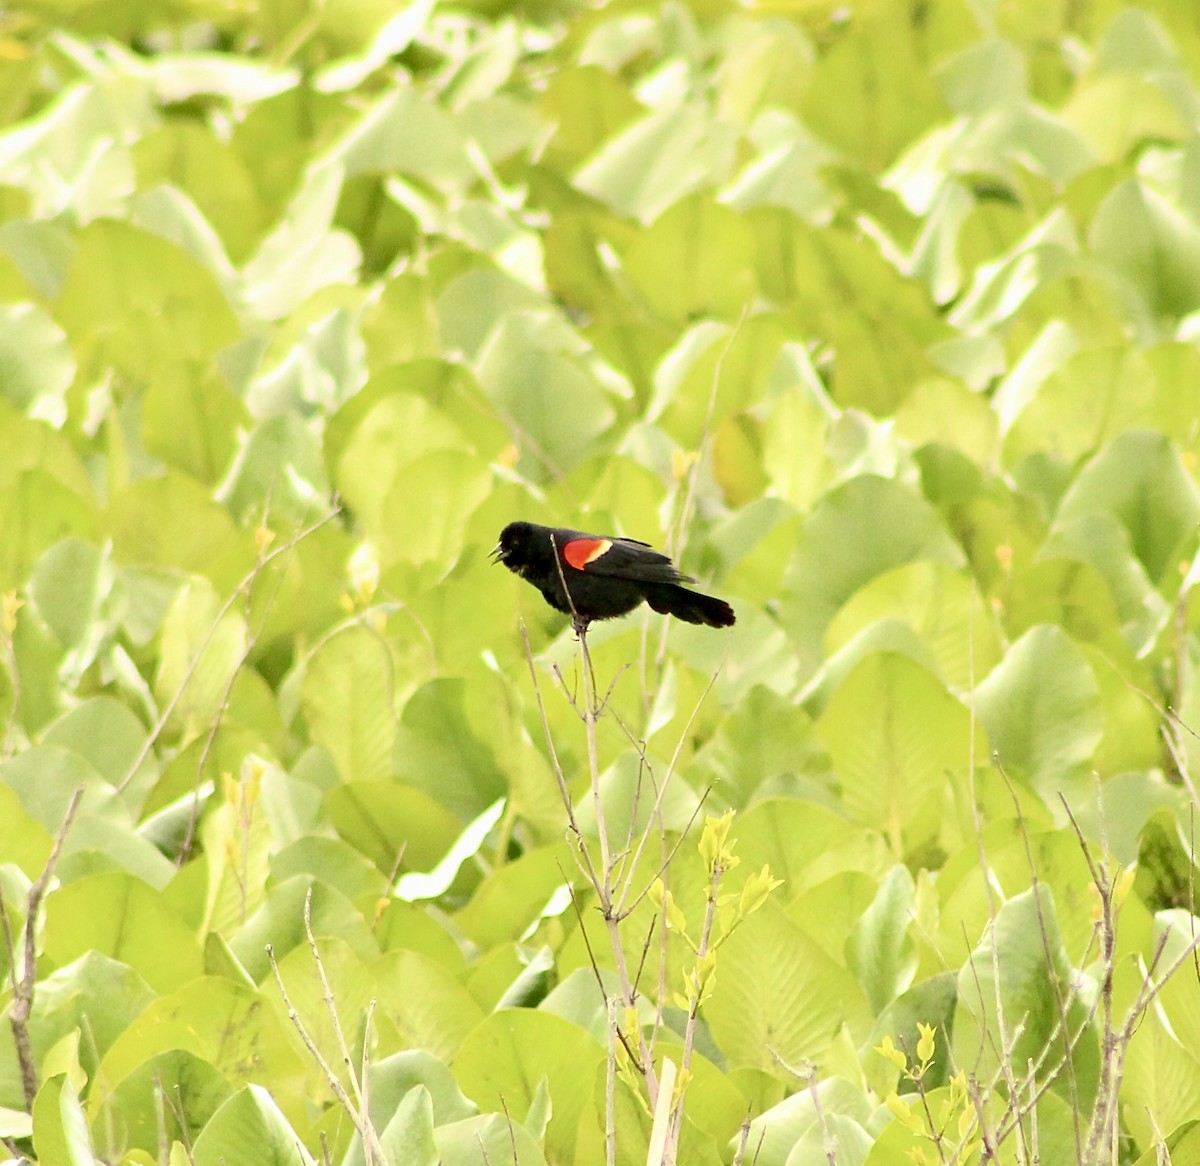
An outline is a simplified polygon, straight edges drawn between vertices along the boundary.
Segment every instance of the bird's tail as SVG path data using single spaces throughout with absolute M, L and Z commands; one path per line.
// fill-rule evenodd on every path
M 690 590 L 681 586 L 665 584 L 646 589 L 646 598 L 649 605 L 656 612 L 672 615 L 685 622 L 710 626 L 718 628 L 732 626 L 737 618 L 731 606 L 723 600 Z

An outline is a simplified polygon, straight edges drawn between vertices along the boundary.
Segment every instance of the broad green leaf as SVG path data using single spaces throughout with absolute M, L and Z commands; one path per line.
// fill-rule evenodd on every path
M 978 1065 L 978 1072 L 991 1074 L 997 1065 L 997 1050 L 1002 1050 L 1014 1065 L 1055 1065 L 1072 1044 L 1070 1073 L 1056 1076 L 1054 1088 L 1072 1103 L 1086 1107 L 1095 1093 L 1099 1063 L 1099 1048 L 1085 1002 L 1072 993 L 1072 976 L 1058 929 L 1053 891 L 1041 884 L 1006 901 L 958 976 L 958 1001 L 954 1018 L 953 1044 L 956 1063 Z
M 736 317 L 746 301 L 753 298 L 756 291 L 752 259 L 753 244 L 750 232 L 738 213 L 704 195 L 694 195 L 673 204 L 648 229 L 633 236 L 623 252 L 623 269 L 633 288 L 656 318 L 679 325 L 702 316 Z M 668 281 L 661 277 L 665 270 L 674 273 Z
M 45 1081 L 39 1090 L 33 1107 L 34 1129 L 34 1143 L 39 1162 L 62 1164 L 64 1166 L 90 1166 L 95 1161 L 85 1115 L 77 1091 L 68 1074 L 58 1074 Z
M 1167 88 L 1157 81 L 1128 72 L 1112 72 L 1085 78 L 1075 90 L 1062 113 L 1063 118 L 1079 132 L 1102 162 L 1115 163 L 1132 151 L 1146 139 L 1184 141 L 1187 136 L 1187 128 Z
M 1125 1064 L 1126 1074 L 1122 1095 L 1130 1109 L 1127 1120 L 1133 1135 L 1140 1145 L 1149 1145 L 1152 1138 L 1166 1130 L 1173 1130 L 1184 1120 L 1200 1112 L 1200 1059 L 1165 1026 L 1157 1014 L 1152 1011 L 1137 1028 L 1130 1043 Z
M 400 468 L 443 449 L 464 453 L 465 438 L 456 425 L 424 397 L 401 387 L 409 379 L 431 381 L 433 377 L 418 378 L 415 368 L 407 377 L 402 370 L 395 369 L 375 378 L 333 417 L 323 445 L 338 487 L 369 530 L 382 530 L 383 487 L 394 481 Z
M 556 70 L 549 78 L 538 99 L 541 112 L 555 128 L 548 147 L 548 155 L 557 167 L 564 169 L 590 155 L 641 113 L 643 109 L 627 86 L 609 70 L 595 63 L 582 65 L 568 64 Z
M 78 1049 L 78 1062 L 90 1078 L 94 1076 L 99 1060 L 116 1039 L 154 999 L 155 994 L 140 974 L 130 966 L 110 959 L 97 951 L 87 951 L 77 960 L 55 971 L 39 982 L 30 1019 L 30 1035 L 39 1063 L 50 1048 L 76 1030 L 87 1033 L 87 1038 Z
M 396 730 L 394 680 L 387 644 L 364 626 L 351 626 L 341 630 L 319 645 L 306 664 L 299 698 L 314 742 L 329 750 L 346 781 L 390 774 Z
M 733 159 L 734 137 L 732 127 L 715 120 L 697 103 L 649 113 L 609 139 L 575 175 L 575 185 L 622 215 L 649 223 L 678 200 L 697 190 L 717 185 L 728 176 Z
M 471 820 L 505 793 L 508 785 L 488 735 L 489 724 L 472 714 L 481 710 L 470 706 L 471 691 L 461 679 L 434 680 L 417 690 L 405 704 L 395 741 L 393 767 L 397 778 L 437 799 L 464 821 Z
M 439 1166 L 435 1138 L 433 1103 L 429 1091 L 422 1086 L 416 1086 L 406 1094 L 390 1120 L 380 1134 L 380 1143 L 391 1161 L 407 1163 L 413 1166 Z
M 439 1160 L 447 1166 L 467 1166 L 472 1163 L 502 1161 L 505 1154 L 525 1166 L 546 1166 L 547 1161 L 537 1140 L 523 1126 L 507 1115 L 498 1111 L 436 1127 L 434 1137 Z
M 555 337 L 543 338 L 539 333 L 544 320 L 535 314 L 514 312 L 502 318 L 488 337 L 476 362 L 478 379 L 501 417 L 508 423 L 532 478 L 558 477 L 591 452 L 595 442 L 611 427 L 616 415 L 600 380 L 576 354 L 559 346 Z
M 869 1005 L 850 973 L 832 960 L 770 900 L 745 921 L 720 948 L 712 996 L 701 1010 L 715 1041 L 730 1064 L 758 1066 L 771 1071 L 777 1068 L 776 1057 L 794 1066 L 821 1053 L 843 1022 L 863 1031 L 869 1022 Z
M 372 895 L 378 897 L 385 889 L 379 870 L 360 852 L 339 839 L 323 837 L 307 832 L 289 845 L 269 854 L 270 878 L 278 883 L 297 875 L 306 874 L 317 877 L 353 902 Z
M 217 1166 L 248 1157 L 267 1166 L 312 1166 L 315 1160 L 309 1154 L 268 1090 L 257 1084 L 249 1084 L 226 1100 L 208 1121 L 194 1143 L 193 1155 L 196 1166 Z
M 917 494 L 901 483 L 865 474 L 829 491 L 808 517 L 785 573 L 781 615 L 790 633 L 798 639 L 804 664 L 819 658 L 818 642 L 833 615 L 859 588 L 878 575 L 904 563 L 927 560 L 958 565 L 962 552 L 942 527 L 935 512 Z
M 443 967 L 425 955 L 401 950 L 383 955 L 370 969 L 369 995 L 378 1001 L 377 1023 L 391 1026 L 400 1047 L 423 1050 L 447 1062 L 456 1055 L 466 1037 L 483 1018 L 483 1011 L 463 986 Z
M 462 551 L 462 531 L 468 517 L 486 498 L 492 485 L 492 474 L 488 466 L 475 455 L 457 450 L 442 450 L 417 458 L 398 469 L 382 499 L 379 527 L 370 532 L 380 552 L 381 564 L 384 569 L 398 563 L 419 565 L 432 564 L 440 575 L 446 571 Z
M 264 904 L 228 939 L 231 952 L 255 983 L 270 981 L 271 971 L 268 946 L 277 961 L 284 959 L 293 949 L 300 947 L 308 951 L 305 918 L 306 905 L 311 894 L 311 920 L 313 934 L 318 937 L 339 939 L 348 944 L 362 961 L 369 962 L 377 956 L 378 949 L 367 923 L 344 895 L 319 880 L 299 875 L 269 888 Z
M 342 1033 L 355 1042 L 363 1027 L 365 1011 L 376 992 L 371 971 L 351 946 L 340 938 L 323 936 L 318 932 L 316 944 L 322 966 L 319 973 L 309 943 L 302 942 L 277 959 L 278 974 L 290 1005 L 327 1064 L 333 1066 L 344 1088 L 352 1088 L 346 1074 L 351 1070 L 343 1062 L 330 1010 L 332 1001 Z M 309 1060 L 309 1093 L 326 1101 L 333 1100 L 327 1079 L 313 1057 Z M 273 1002 L 281 1021 L 294 1024 L 278 990 L 272 992 Z M 273 975 L 268 985 L 275 987 Z M 324 984 L 330 985 L 328 996 Z
M 245 664 L 248 632 L 239 606 L 223 603 L 213 586 L 206 579 L 195 579 L 188 582 L 178 593 L 167 612 L 162 631 L 162 650 L 155 682 L 155 694 L 161 708 L 171 706 L 173 726 L 188 738 L 207 727 L 223 708 L 228 699 L 236 673 Z
M 655 376 L 655 393 L 649 407 L 650 413 L 686 449 L 699 448 L 707 435 L 729 415 L 741 413 L 776 386 L 792 388 L 791 354 L 786 350 L 787 330 L 782 320 L 764 312 L 727 327 L 708 320 L 684 333 L 679 344 L 664 358 Z
M 864 1073 L 877 1093 L 883 1094 L 899 1085 L 899 1076 L 894 1067 L 873 1052 L 885 1037 L 891 1037 L 894 1047 L 904 1052 L 910 1062 L 918 1062 L 917 1047 L 922 1035 L 919 1024 L 937 1029 L 933 1063 L 922 1080 L 929 1089 L 941 1087 L 952 1074 L 950 1039 L 957 992 L 956 975 L 951 972 L 941 972 L 936 975 L 920 981 L 891 1001 L 878 1017 L 874 1030 L 863 1046 L 872 1050 L 863 1059 Z
M 248 540 L 240 546 L 236 530 L 227 512 L 214 502 L 202 486 L 180 473 L 170 472 L 162 476 L 139 481 L 124 489 L 111 501 L 108 520 L 113 543 L 113 559 L 120 565 L 162 566 L 173 572 L 181 571 L 204 575 L 223 588 L 240 578 L 255 560 Z M 244 550 L 246 556 L 235 559 L 233 553 Z
M 967 769 L 972 761 L 970 714 L 933 675 L 906 656 L 883 653 L 863 658 L 834 693 L 817 723 L 817 733 L 829 752 L 835 773 L 842 784 L 842 802 L 856 821 L 883 829 L 899 855 L 939 835 L 946 812 L 947 776 Z
M 1131 318 L 1140 331 L 1152 335 L 1160 329 L 1169 330 L 1173 321 L 1200 307 L 1200 227 L 1150 187 L 1132 178 L 1113 187 L 1096 211 L 1087 239 L 1093 255 L 1112 272 Z
M 822 1115 L 828 1113 L 840 1113 L 864 1124 L 869 1119 L 872 1109 L 871 1103 L 861 1090 L 846 1079 L 834 1076 L 818 1081 L 812 1089 L 798 1090 L 783 1101 L 751 1119 L 749 1144 L 758 1147 L 758 1166 L 786 1166 L 790 1150 L 809 1130 L 820 1127 Z
M 831 849 L 820 856 L 823 866 L 848 866 L 823 879 L 814 876 L 804 880 L 802 892 L 791 897 L 783 895 L 783 887 L 774 892 L 779 902 L 787 904 L 788 917 L 808 934 L 834 962 L 845 963 L 863 981 L 859 968 L 850 954 L 850 944 L 864 923 L 864 917 L 879 893 L 882 885 L 880 878 L 868 870 L 854 868 L 851 855 L 843 855 L 839 864 L 837 849 Z
M 82 791 L 78 811 L 80 816 L 94 815 L 107 817 L 124 826 L 132 826 L 129 811 L 110 786 L 82 756 L 58 745 L 48 744 L 28 748 L 0 764 L 0 782 L 17 794 L 26 813 L 54 834 L 60 830 L 72 797 L 78 789 Z
M 101 218 L 81 230 L 57 307 L 56 316 L 76 346 L 100 342 L 106 357 L 139 379 L 152 380 L 157 367 L 181 356 L 204 360 L 239 337 L 237 321 L 213 274 L 172 244 L 117 219 Z
M 102 1060 L 100 1072 L 109 1080 L 120 1081 L 154 1055 L 176 1049 L 186 1051 L 208 1063 L 234 1087 L 254 1082 L 269 1082 L 272 1094 L 294 1121 L 304 1112 L 306 1063 L 292 1042 L 293 1035 L 260 995 L 227 979 L 196 975 L 177 990 L 154 1001 L 118 1039 Z
M 231 259 L 237 264 L 247 257 L 254 243 L 269 221 L 270 210 L 260 197 L 248 167 L 227 142 L 207 131 L 207 127 L 186 119 L 170 119 L 136 141 L 131 152 L 141 189 L 152 189 L 161 182 L 186 193 L 219 237 Z
M 346 781 L 331 790 L 326 800 L 326 811 L 338 832 L 355 850 L 364 855 L 383 873 L 391 872 L 402 855 L 405 868 L 420 870 L 431 868 L 444 856 L 462 828 L 460 819 L 431 795 L 394 781 L 371 780 Z
M 66 965 L 94 950 L 135 969 L 156 992 L 169 992 L 187 983 L 200 974 L 202 962 L 200 949 L 190 928 L 157 891 L 125 873 L 101 873 L 63 887 L 46 901 L 46 955 L 58 965 Z
M 16 791 L 6 782 L 0 782 L 0 851 L 4 856 L 4 862 L 16 865 L 31 881 L 39 875 L 52 849 L 52 838 L 47 828 L 24 808 Z
M 926 123 L 944 116 L 944 109 L 931 77 L 921 62 L 945 30 L 940 21 L 926 21 L 905 8 L 881 6 L 863 14 L 863 21 L 853 36 L 840 36 L 819 58 L 800 109 L 806 125 L 837 148 L 874 169 L 884 163 Z M 838 102 L 822 101 L 821 94 L 838 93 Z M 965 12 L 948 19 L 950 25 L 968 19 Z M 871 128 L 864 133 L 864 120 Z
M 835 157 L 826 145 L 807 131 L 800 123 L 776 110 L 763 113 L 751 130 L 760 152 L 738 175 L 722 195 L 722 201 L 741 211 L 757 207 L 775 207 L 787 210 L 810 222 L 827 221 L 838 206 L 837 196 L 825 181 L 821 172 Z
M 96 518 L 91 499 L 76 492 L 56 476 L 45 470 L 34 469 L 21 472 L 0 485 L 0 528 L 6 533 L 0 543 L 0 590 L 13 590 L 22 584 L 35 563 L 46 549 L 65 539 L 95 540 Z
M 1083 654 L 1061 630 L 1044 624 L 1025 633 L 975 692 L 975 707 L 1001 768 L 1015 778 L 1022 774 L 1055 810 L 1060 792 L 1074 795 L 1081 775 L 1100 740 L 1103 730 L 1103 715 L 1097 679 Z
M 870 906 L 859 919 L 847 946 L 847 962 L 866 992 L 872 1009 L 877 1015 L 900 993 L 910 986 L 917 964 L 915 946 L 908 932 L 910 918 L 914 909 L 915 884 L 906 867 L 897 865 L 888 872 Z
M 385 1129 L 405 1100 L 418 1091 L 430 1097 L 434 1125 L 440 1127 L 474 1116 L 475 1108 L 463 1095 L 446 1065 L 426 1051 L 413 1050 L 372 1061 L 368 1069 L 368 1100 L 369 1112 L 376 1129 Z M 363 1166 L 364 1160 L 361 1143 L 356 1136 L 343 1161 L 343 1166 Z
M 470 901 L 454 918 L 465 934 L 483 947 L 490 947 L 505 940 L 519 938 L 526 929 L 538 919 L 553 897 L 561 895 L 563 885 L 569 875 L 571 858 L 560 843 L 527 852 L 519 858 L 495 869 L 483 880 Z
M 37 562 L 30 578 L 30 593 L 41 614 L 64 647 L 78 649 L 81 667 L 90 662 L 103 628 L 95 626 L 102 606 L 113 584 L 113 573 L 106 555 L 93 545 L 76 538 L 68 538 L 50 548 Z
M 75 362 L 69 350 L 65 333 L 44 310 L 33 304 L 25 303 L 0 306 L 0 391 L 16 408 L 29 415 L 59 422 L 65 413 L 63 398 L 74 376 Z
M 207 1061 L 185 1050 L 170 1050 L 149 1057 L 117 1084 L 105 1101 L 112 1111 L 122 1115 L 122 1132 L 130 1148 L 140 1148 L 150 1154 L 157 1153 L 164 1130 L 168 1138 L 192 1143 L 216 1111 L 230 1096 L 233 1090 L 228 1081 Z M 94 1093 L 91 1102 L 93 1128 L 101 1132 L 106 1116 Z M 163 1108 L 161 1100 L 164 1095 L 172 1099 L 172 1105 Z
M 1000 660 L 1001 650 L 998 629 L 975 584 L 966 574 L 945 563 L 922 561 L 899 567 L 880 575 L 858 590 L 838 613 L 826 630 L 826 651 L 832 655 L 861 630 L 884 618 L 903 618 L 929 646 L 940 672 L 952 688 L 967 689 L 975 677 L 983 676 Z
M 376 172 L 397 172 L 416 178 L 448 193 L 463 190 L 475 176 L 461 131 L 456 123 L 430 94 L 412 87 L 394 87 L 365 114 L 335 148 L 334 156 L 343 165 L 348 176 Z
M 1200 492 L 1181 464 L 1179 455 L 1163 434 L 1135 429 L 1120 434 L 1085 465 L 1063 499 L 1056 518 L 1059 525 L 1084 514 L 1109 513 L 1118 519 L 1128 532 L 1135 553 L 1154 584 L 1171 588 L 1170 578 L 1182 556 L 1195 545 L 1195 526 L 1200 514 Z
M 454 1074 L 465 1094 L 487 1112 L 507 1112 L 515 1116 L 527 1114 L 539 1081 L 545 1078 L 556 1103 L 546 1136 L 546 1151 L 565 1162 L 573 1160 L 579 1117 L 590 1098 L 593 1072 L 603 1059 L 603 1047 L 582 1029 L 550 1013 L 508 1008 L 485 1018 L 464 1040 L 453 1061 Z M 439 1136 L 439 1153 L 446 1150 Z
M 1053 568 L 1062 568 L 1061 560 L 1072 561 L 1062 580 L 1078 596 L 1087 595 L 1091 581 L 1085 567 L 1094 566 L 1107 584 L 1108 594 L 1095 595 L 1095 605 L 1089 613 L 1079 613 L 1082 619 L 1064 609 L 1063 628 L 1073 631 L 1077 625 L 1094 642 L 1103 643 L 1115 622 L 1133 651 L 1141 654 L 1157 637 L 1168 617 L 1168 605 L 1153 585 L 1135 552 L 1130 533 L 1115 514 L 1102 511 L 1062 516 L 1044 542 L 1038 555 Z M 1044 584 L 1053 584 L 1054 570 L 1039 573 L 1038 580 Z M 1048 605 L 1046 615 L 1054 612 Z M 1043 592 L 1043 602 L 1050 597 Z
M 767 797 L 772 789 L 784 790 L 807 774 L 828 772 L 828 761 L 807 715 L 790 701 L 761 686 L 753 686 L 728 715 L 722 718 L 714 735 L 692 763 L 712 773 L 718 783 L 714 791 L 732 805 L 746 804 L 760 797 Z M 776 807 L 781 814 L 791 812 L 793 803 L 781 800 Z M 740 834 L 747 819 L 743 818 L 738 821 Z

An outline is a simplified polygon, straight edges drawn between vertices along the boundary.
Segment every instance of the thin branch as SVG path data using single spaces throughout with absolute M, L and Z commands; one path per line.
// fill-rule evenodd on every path
M 13 998 L 9 1013 L 26 1106 L 31 1113 L 38 1089 L 38 1073 L 28 1026 L 34 1000 L 37 977 L 37 954 L 36 941 L 38 916 L 41 903 L 48 890 L 66 838 L 74 820 L 85 789 L 80 785 L 73 792 L 45 865 L 28 892 L 23 933 L 23 952 L 20 979 L 16 976 L 15 960 L 11 965 Z M 5 937 L 11 948 L 12 938 L 6 909 L 0 910 L 4 923 Z

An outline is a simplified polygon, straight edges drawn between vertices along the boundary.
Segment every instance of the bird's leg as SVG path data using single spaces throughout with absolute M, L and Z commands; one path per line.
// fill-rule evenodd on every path
M 583 640 L 586 635 L 590 623 L 590 619 L 581 615 L 577 612 L 574 612 L 572 618 L 572 627 L 578 639 Z

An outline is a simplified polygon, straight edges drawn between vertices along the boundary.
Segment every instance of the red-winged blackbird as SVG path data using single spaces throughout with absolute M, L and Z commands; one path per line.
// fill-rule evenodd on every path
M 669 557 L 636 540 L 587 534 L 576 530 L 546 527 L 526 522 L 513 522 L 503 529 L 492 557 L 538 588 L 551 607 L 571 615 L 578 630 L 585 630 L 590 621 L 626 615 L 644 600 L 656 612 L 670 614 L 686 622 L 724 628 L 735 624 L 734 610 L 722 600 L 687 589 L 679 584 L 695 581 L 676 570 Z

